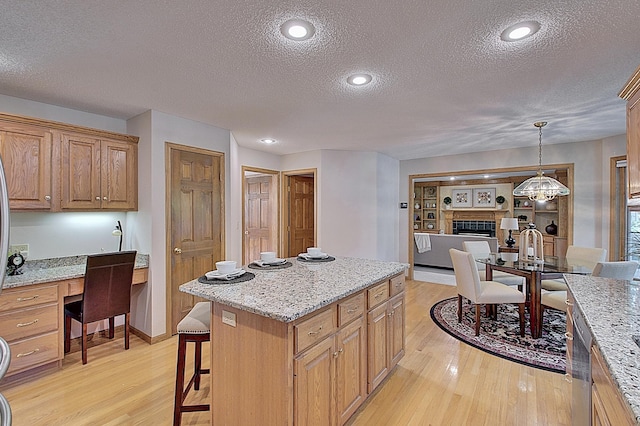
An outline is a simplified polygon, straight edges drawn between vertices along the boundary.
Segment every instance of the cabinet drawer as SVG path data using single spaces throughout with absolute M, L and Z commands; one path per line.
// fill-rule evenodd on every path
M 317 314 L 295 326 L 295 331 L 296 353 L 300 352 L 334 332 L 336 328 L 336 314 L 335 307 L 332 306 L 331 309 L 326 310 Z
M 338 326 L 341 327 L 364 313 L 364 302 L 365 300 L 364 293 L 360 293 L 347 299 L 338 303 Z
M 0 335 L 9 342 L 15 340 L 51 331 L 58 330 L 58 304 L 49 304 L 49 305 L 33 307 L 11 312 L 0 314 Z
M 58 289 L 57 285 L 34 288 L 28 287 L 18 290 L 5 290 L 1 296 L 0 294 L 0 312 L 14 309 L 18 309 L 44 303 L 54 302 L 58 302 Z
M 375 306 L 385 301 L 389 298 L 389 285 L 387 280 L 367 290 L 368 309 L 370 309 Z
M 40 364 L 58 360 L 59 354 L 59 339 L 58 332 L 55 331 L 47 334 L 10 343 L 11 357 L 11 362 L 7 374 L 21 371 Z
M 404 275 L 400 275 L 390 279 L 390 296 L 394 296 L 397 294 L 401 293 L 405 288 L 405 279 Z

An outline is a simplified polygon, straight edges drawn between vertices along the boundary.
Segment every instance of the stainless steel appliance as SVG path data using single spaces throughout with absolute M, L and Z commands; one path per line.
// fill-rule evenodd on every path
M 9 225 L 10 221 L 8 191 L 5 173 L 1 157 L 0 159 L 0 257 L 1 261 L 0 265 L 5 265 L 8 253 L 9 237 Z M 10 348 L 6 341 L 0 337 L 0 380 L 3 378 L 9 366 L 11 357 L 10 352 Z M 12 418 L 10 406 L 4 395 L 0 394 L 0 425 L 5 426 L 10 426 L 12 422 Z M 5 274 L 5 267 L 0 266 L 0 293 L 2 290 Z
M 579 310 L 574 307 L 572 311 L 573 315 L 573 338 L 572 342 L 573 348 L 572 377 L 572 424 L 575 426 L 591 425 L 591 387 L 592 383 L 591 368 L 591 352 L 592 336 Z

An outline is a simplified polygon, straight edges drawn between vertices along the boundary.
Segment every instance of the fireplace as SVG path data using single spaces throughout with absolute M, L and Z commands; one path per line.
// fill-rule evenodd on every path
M 454 220 L 452 224 L 452 228 L 453 234 L 466 234 L 483 235 L 491 237 L 495 237 L 496 233 L 496 221 L 472 220 Z
M 444 210 L 445 228 L 445 233 L 450 234 L 476 234 L 497 237 L 500 242 L 505 238 L 503 230 L 499 229 L 501 219 L 510 211 L 500 209 L 492 210 L 470 209 L 466 210 Z

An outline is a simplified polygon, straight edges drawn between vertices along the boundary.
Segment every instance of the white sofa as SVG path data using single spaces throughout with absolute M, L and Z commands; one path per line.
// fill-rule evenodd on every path
M 443 234 L 429 234 L 430 243 L 431 249 L 423 253 L 419 253 L 414 240 L 413 246 L 414 248 L 414 264 L 422 266 L 437 267 L 453 269 L 453 265 L 449 253 L 449 248 L 455 248 L 459 250 L 463 250 L 463 241 L 488 241 L 493 253 L 498 251 L 498 242 L 497 238 L 464 234 L 463 235 Z

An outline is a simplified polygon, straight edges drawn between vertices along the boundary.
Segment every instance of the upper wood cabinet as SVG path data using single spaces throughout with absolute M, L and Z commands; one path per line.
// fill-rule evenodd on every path
M 48 210 L 52 208 L 53 202 L 52 161 L 52 133 L 48 130 L 32 126 L 23 126 L 0 121 L 0 151 L 6 176 L 11 209 L 42 210 Z
M 99 209 L 122 210 L 137 210 L 137 144 L 107 139 L 100 139 L 72 134 L 61 134 L 62 175 L 61 184 L 61 210 L 84 210 Z
M 0 113 L 0 150 L 7 178 L 10 206 L 12 210 L 65 211 L 74 210 L 137 210 L 137 137 L 44 120 Z
M 628 196 L 632 198 L 640 197 L 640 66 L 631 77 L 619 94 L 619 96 L 627 101 L 627 113 L 626 117 L 627 123 L 627 163 L 628 185 Z

